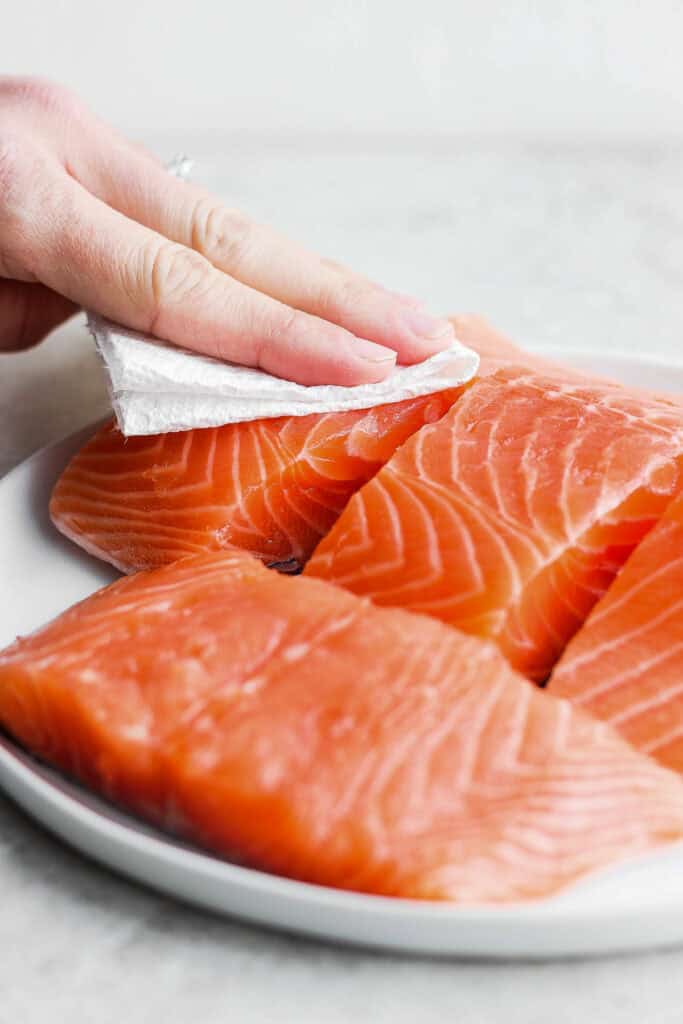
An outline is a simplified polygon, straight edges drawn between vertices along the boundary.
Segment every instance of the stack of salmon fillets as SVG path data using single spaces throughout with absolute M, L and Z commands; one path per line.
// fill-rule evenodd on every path
M 470 902 L 501 902 L 549 895 L 586 873 L 683 838 L 683 483 L 683 402 L 583 376 L 521 352 L 474 317 L 457 319 L 458 336 L 482 356 L 478 377 L 464 388 L 365 411 L 273 420 L 128 440 L 110 423 L 69 464 L 54 490 L 50 511 L 57 527 L 87 550 L 131 574 L 0 654 L 0 722 L 33 752 L 142 816 L 223 856 L 302 880 L 385 895 Z

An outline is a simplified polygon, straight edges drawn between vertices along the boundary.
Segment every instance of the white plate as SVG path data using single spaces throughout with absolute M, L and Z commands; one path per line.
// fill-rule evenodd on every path
M 33 760 L 9 739 L 0 736 L 0 786 L 30 814 L 75 847 L 120 872 L 197 905 L 264 924 L 329 939 L 412 952 L 491 957 L 548 957 L 628 950 L 683 942 L 683 849 L 677 846 L 632 864 L 591 877 L 553 900 L 507 906 L 462 907 L 365 896 L 294 882 L 220 861 L 175 841 L 125 815 Z M 34 455 L 0 482 L 0 647 L 28 632 L 114 577 L 113 571 L 83 553 L 56 533 L 48 521 L 47 504 L 52 485 L 65 463 L 92 429 Z M 554 351 L 549 355 L 634 384 L 683 392 L 683 364 L 675 366 L 638 359 Z

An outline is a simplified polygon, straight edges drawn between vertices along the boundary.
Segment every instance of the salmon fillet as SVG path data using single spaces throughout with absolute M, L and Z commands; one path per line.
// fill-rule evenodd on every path
M 593 715 L 612 724 L 633 746 L 678 772 L 683 772 L 683 496 L 679 496 L 668 508 L 661 520 L 631 556 L 601 602 L 597 605 L 556 666 L 549 683 L 550 691 L 579 704 Z
M 201 551 L 237 546 L 287 571 L 300 570 L 320 538 L 328 531 L 354 491 L 368 480 L 412 433 L 446 413 L 463 389 L 451 390 L 361 411 L 269 419 L 220 427 L 125 439 L 112 421 L 100 430 L 70 462 L 53 491 L 49 512 L 56 527 L 77 544 L 125 572 L 159 566 Z
M 498 370 L 518 367 L 568 382 L 625 387 L 622 383 L 601 375 L 586 373 L 559 363 L 544 355 L 522 349 L 501 333 L 484 318 L 475 314 L 461 314 L 449 318 L 454 325 L 458 339 L 479 354 L 480 360 L 477 377 L 489 376 Z M 667 392 L 656 392 L 648 389 L 628 386 L 626 390 L 632 395 L 647 401 L 653 400 L 673 405 L 680 409 L 683 405 L 683 395 Z
M 557 377 L 565 381 L 585 382 L 589 379 L 596 381 L 595 377 L 589 377 L 577 370 L 557 363 L 541 355 L 524 350 L 500 332 L 484 318 L 474 314 L 463 314 L 449 318 L 454 326 L 457 337 L 465 345 L 477 352 L 480 358 L 480 363 L 477 374 L 478 378 L 486 377 L 502 369 L 517 367 L 536 372 L 542 375 Z M 602 383 L 614 383 L 597 378 Z
M 193 553 L 236 545 L 284 571 L 299 572 L 318 542 L 328 532 L 353 494 L 381 468 L 398 448 L 424 425 L 440 419 L 469 386 L 364 411 L 272 419 L 209 429 L 125 439 L 111 422 L 76 455 L 56 485 L 50 508 L 55 527 L 86 550 L 126 572 L 163 565 Z M 511 366 L 530 368 L 565 382 L 588 382 L 584 376 L 519 349 L 479 317 L 453 317 L 458 336 L 481 356 L 479 379 Z
M 683 781 L 632 749 L 609 728 L 515 675 L 494 646 L 401 610 L 384 610 L 326 583 L 272 573 L 241 551 L 200 555 L 114 583 L 0 654 L 0 723 L 32 752 L 141 816 L 220 854 L 296 879 L 384 895 L 464 902 L 505 901 L 548 896 L 585 873 L 683 837 Z
M 514 368 L 496 372 L 472 385 L 448 414 L 410 439 L 374 478 L 356 494 L 306 566 L 306 574 L 328 580 L 380 603 L 428 614 L 468 632 L 495 640 L 512 665 L 535 681 L 545 679 L 564 648 L 640 540 L 651 529 L 680 485 L 680 461 L 683 456 L 683 418 L 679 409 L 667 403 L 641 399 L 616 386 L 568 382 Z

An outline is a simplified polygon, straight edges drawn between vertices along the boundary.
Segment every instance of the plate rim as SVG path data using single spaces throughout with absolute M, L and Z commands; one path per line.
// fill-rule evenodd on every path
M 291 932 L 337 943 L 409 954 L 470 958 L 543 960 L 614 953 L 683 943 L 683 885 L 674 907 L 668 894 L 660 899 L 660 905 L 635 903 L 606 910 L 589 898 L 578 907 L 564 901 L 573 886 L 552 899 L 488 905 L 462 905 L 365 894 L 303 882 L 222 860 L 200 850 L 187 847 L 155 831 L 112 808 L 122 822 L 94 808 L 71 792 L 82 788 L 41 763 L 4 735 L 0 735 L 0 788 L 31 817 L 81 855 L 180 902 L 279 931 Z M 206 895 L 205 886 L 214 884 L 228 886 L 228 899 L 216 899 Z M 193 877 L 203 882 L 199 889 L 185 886 L 179 891 L 176 884 Z M 50 805 L 48 814 L 30 802 L 31 796 Z M 169 870 L 168 878 L 149 873 L 151 867 Z M 67 826 L 75 822 L 81 829 L 76 836 L 67 833 Z M 665 916 L 663 922 L 652 926 L 652 916 Z M 106 804 L 98 796 L 83 792 L 96 803 Z M 600 938 L 600 929 L 608 929 L 609 939 Z M 401 929 L 407 926 L 413 930 L 407 937 Z M 127 861 L 132 850 L 138 861 Z M 589 877 L 592 883 L 603 871 Z M 257 900 L 252 906 L 243 900 Z M 60 822 L 52 820 L 56 811 Z

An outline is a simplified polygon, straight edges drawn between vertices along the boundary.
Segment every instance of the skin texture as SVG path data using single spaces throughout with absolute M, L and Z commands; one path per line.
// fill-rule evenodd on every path
M 384 380 L 396 363 L 417 363 L 453 342 L 452 324 L 428 315 L 414 299 L 394 294 L 327 259 L 322 259 L 219 201 L 203 189 L 171 178 L 156 159 L 114 132 L 64 87 L 41 80 L 0 76 L 0 352 L 19 349 L 38 341 L 82 305 L 128 326 L 209 355 L 257 367 L 304 384 L 329 383 L 347 385 Z
M 119 581 L 0 654 L 0 723 L 35 753 L 142 816 L 213 851 L 269 871 L 320 884 L 386 895 L 462 902 L 507 901 L 548 896 L 585 873 L 644 852 L 683 835 L 683 785 L 679 778 L 634 750 L 604 724 L 531 686 L 508 666 L 495 647 L 429 619 L 377 607 L 320 581 L 286 577 L 265 569 L 242 551 L 197 556 Z

